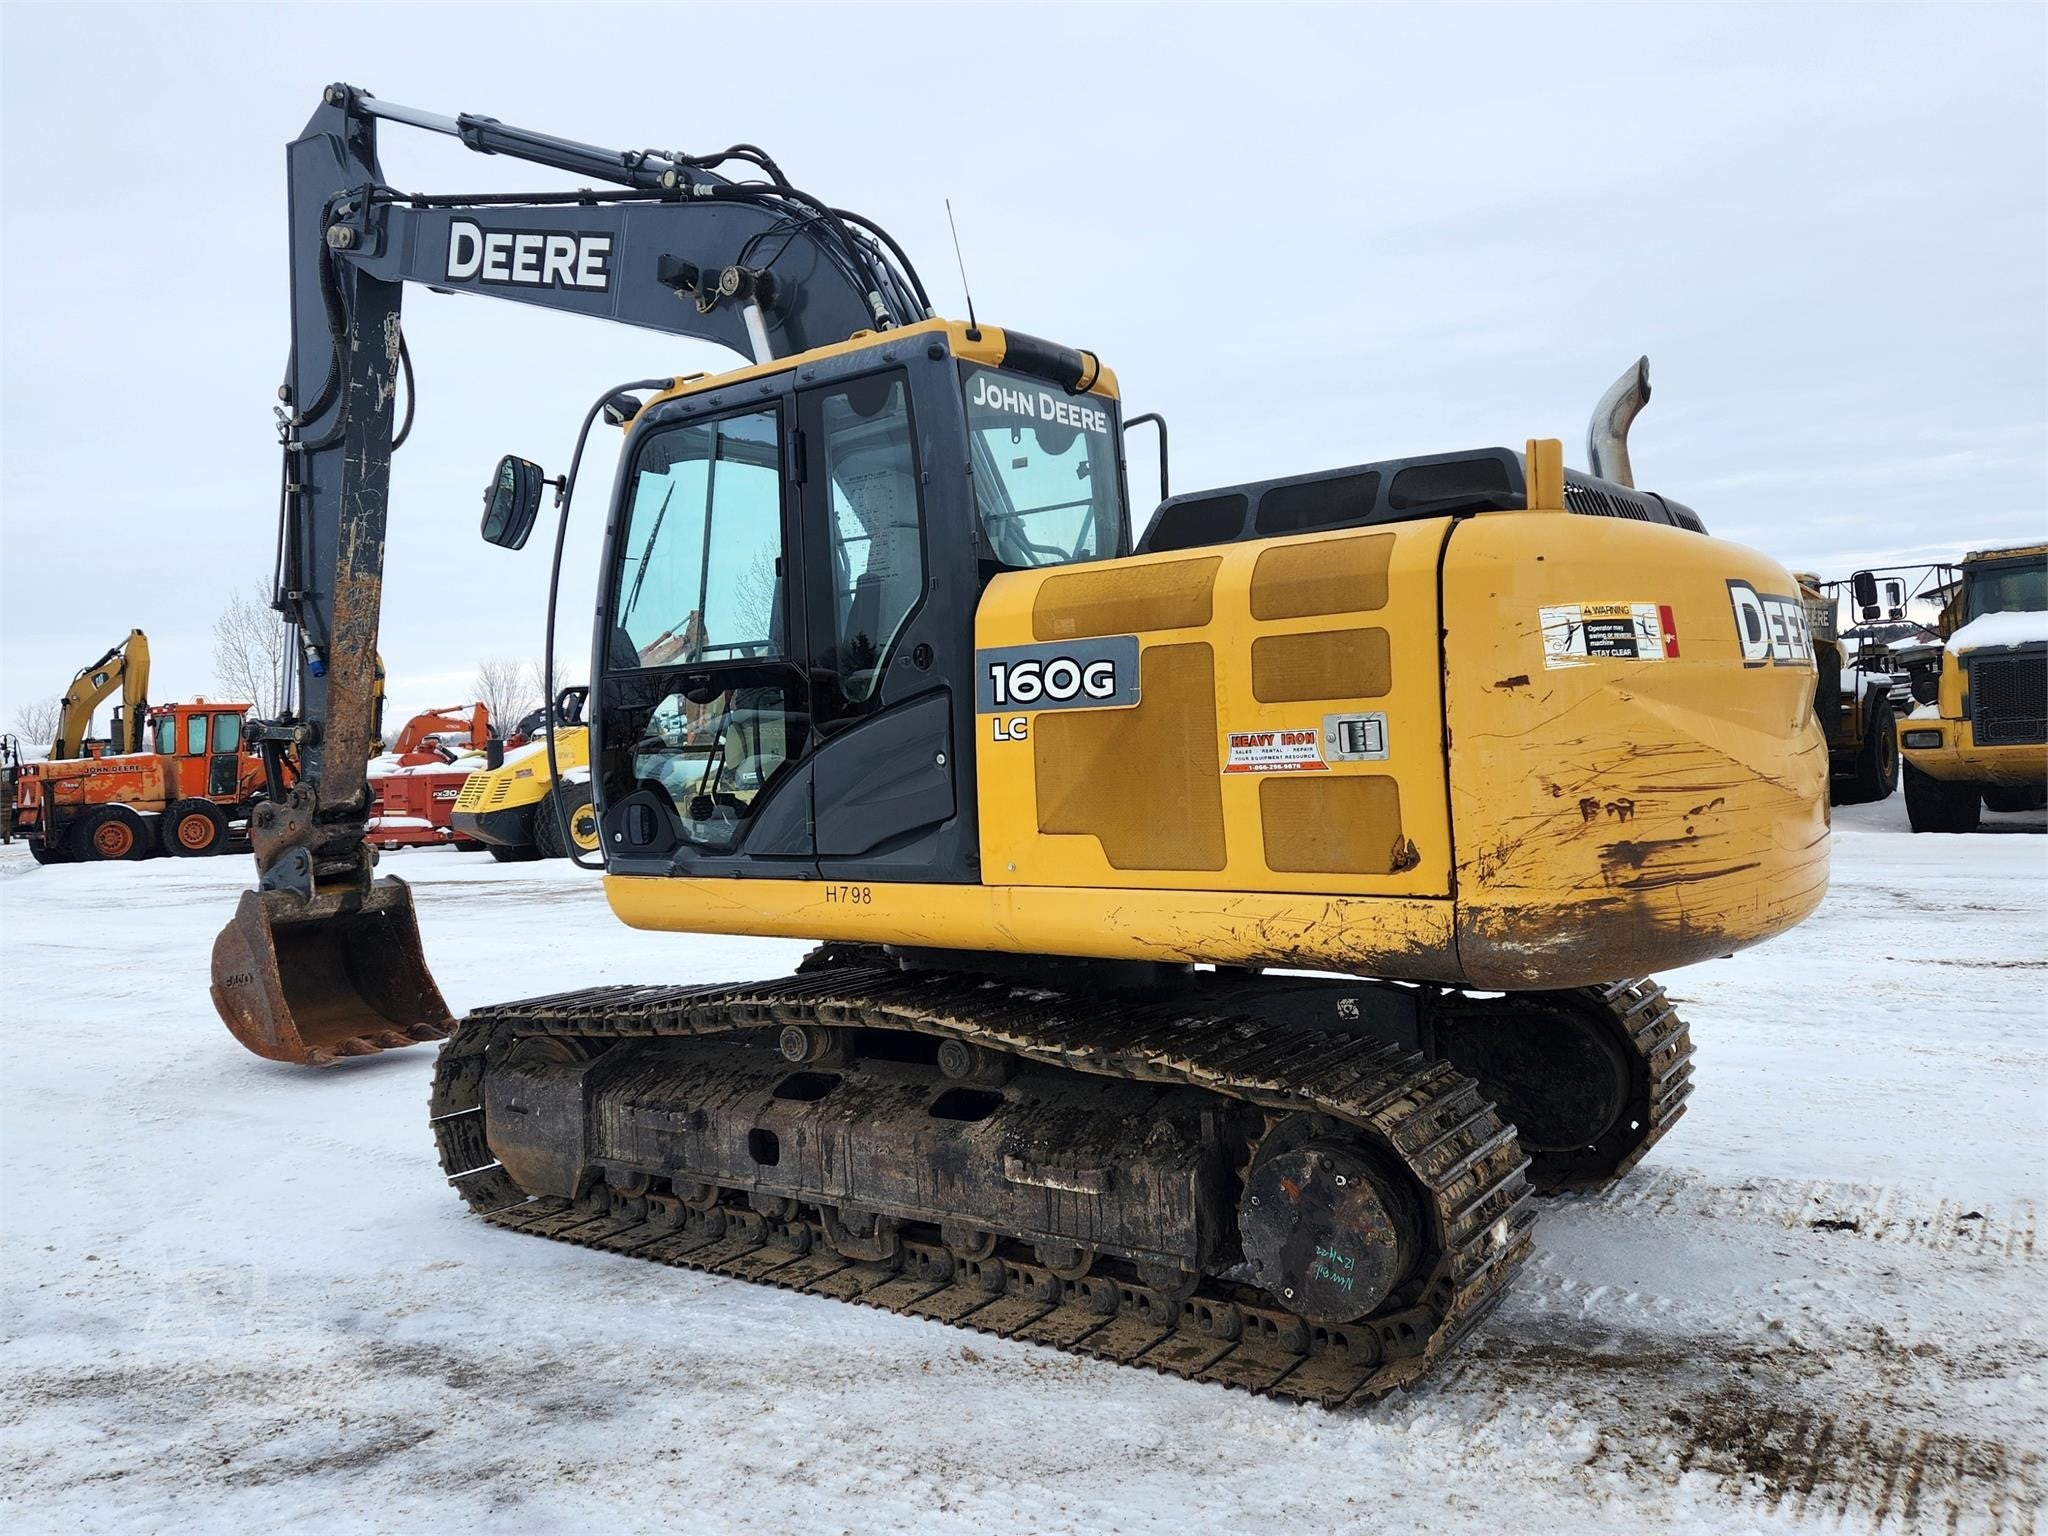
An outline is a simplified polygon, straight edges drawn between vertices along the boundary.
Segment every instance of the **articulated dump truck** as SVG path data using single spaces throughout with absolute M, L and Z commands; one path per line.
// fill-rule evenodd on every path
M 215 948 L 215 1002 L 240 1041 L 272 1059 L 320 1063 L 441 1036 L 431 1131 L 449 1181 L 480 1219 L 511 1230 L 877 1306 L 1278 1396 L 1336 1405 L 1413 1382 L 1488 1313 L 1530 1251 L 1535 1196 L 1614 1181 L 1672 1129 L 1691 1087 L 1691 1039 L 1650 970 L 1722 956 L 1797 924 L 1826 888 L 1828 763 L 1800 589 L 1772 560 L 1709 536 L 1691 509 L 1633 486 L 1625 434 L 1649 387 L 1638 364 L 1595 412 L 1590 474 L 1567 470 L 1557 440 L 1388 460 L 1172 496 L 1134 533 L 1117 378 L 1092 352 L 935 314 L 908 256 L 877 224 L 796 188 L 752 145 L 710 156 L 610 151 L 476 117 L 439 118 L 335 85 L 290 155 L 296 341 L 288 383 L 282 604 L 300 639 L 302 712 L 263 728 L 300 774 L 253 824 L 259 879 Z M 585 418 L 623 431 L 593 625 L 587 772 L 606 899 L 635 928 L 816 940 L 793 974 L 575 989 L 450 1016 L 427 969 L 407 887 L 371 876 L 362 787 L 405 283 L 586 314 L 727 345 L 748 361 L 721 375 L 640 379 L 604 391 Z M 445 133 L 615 190 L 439 199 L 396 191 L 377 168 L 376 130 L 393 122 Z M 509 455 L 489 482 L 482 533 L 507 549 L 528 540 L 548 476 Z M 581 440 L 556 505 L 572 508 Z

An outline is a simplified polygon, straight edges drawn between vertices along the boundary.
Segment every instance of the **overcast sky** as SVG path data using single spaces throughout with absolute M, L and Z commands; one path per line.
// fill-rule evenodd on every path
M 2048 6 L 1180 7 L 684 5 L 125 6 L 10 2 L 0 8 L 0 728 L 135 625 L 151 634 L 159 700 L 213 689 L 210 626 L 226 597 L 269 573 L 278 467 L 270 416 L 287 346 L 283 149 L 336 78 L 433 112 L 470 112 L 619 148 L 763 144 L 800 185 L 881 220 L 914 254 L 942 310 L 962 313 L 941 199 L 952 197 L 981 318 L 1097 350 L 1119 373 L 1130 409 L 1169 417 L 1179 488 L 1554 435 L 1578 464 L 1592 401 L 1636 354 L 1650 354 L 1656 397 L 1634 435 L 1638 482 L 1695 505 L 1713 531 L 1824 573 L 2048 533 Z M 404 321 L 420 384 L 417 428 L 394 468 L 383 643 L 395 712 L 467 699 L 478 659 L 539 657 L 546 553 L 491 550 L 475 536 L 483 480 L 505 450 L 563 468 L 587 402 L 615 380 L 731 365 L 716 348 L 476 299 L 410 292 Z M 541 190 L 572 182 L 387 125 L 384 172 L 408 191 Z M 600 507 L 589 500 L 568 563 L 569 653 L 583 647 Z M 1133 498 L 1150 509 L 1149 441 L 1133 458 Z

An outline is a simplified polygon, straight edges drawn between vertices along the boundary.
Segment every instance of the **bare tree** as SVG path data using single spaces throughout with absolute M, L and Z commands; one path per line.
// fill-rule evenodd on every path
M 259 581 L 250 592 L 233 592 L 214 626 L 215 683 L 233 700 L 252 702 L 259 717 L 274 716 L 282 706 L 286 666 L 290 665 L 288 632 L 282 619 L 269 605 L 269 584 Z
M 13 715 L 14 732 L 23 742 L 41 745 L 50 743 L 55 737 L 61 711 L 61 700 L 53 694 L 18 706 Z
M 508 731 L 539 702 L 538 687 L 530 681 L 532 667 L 508 660 L 484 660 L 479 662 L 473 688 L 474 697 L 486 706 L 493 728 L 501 732 Z

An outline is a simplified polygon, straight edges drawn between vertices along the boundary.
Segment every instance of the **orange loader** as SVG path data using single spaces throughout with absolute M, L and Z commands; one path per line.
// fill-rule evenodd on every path
M 8 764 L 13 786 L 10 835 L 26 838 L 37 863 L 145 859 L 155 855 L 200 856 L 227 851 L 234 823 L 244 821 L 265 787 L 264 761 L 246 746 L 245 723 L 250 703 L 199 700 L 150 708 L 142 751 Z

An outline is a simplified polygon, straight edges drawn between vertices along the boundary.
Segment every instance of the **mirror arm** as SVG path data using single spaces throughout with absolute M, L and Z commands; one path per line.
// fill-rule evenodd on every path
M 641 380 L 606 391 L 590 408 L 582 424 L 570 465 L 562 480 L 557 499 L 559 517 L 551 564 L 544 636 L 543 669 L 544 698 L 559 698 L 554 668 L 559 585 L 572 497 L 590 431 L 602 410 L 620 394 L 638 391 L 666 391 L 675 388 L 679 381 L 668 377 Z M 587 863 L 570 834 L 564 797 L 556 796 L 563 845 L 571 861 L 583 868 L 605 869 L 604 853 L 601 845 L 594 863 Z M 599 710 L 588 709 L 586 728 L 590 733 L 588 751 L 594 807 L 601 784 L 598 729 Z M 555 730 L 546 732 L 546 753 L 551 781 L 560 782 Z M 590 683 L 594 688 L 596 659 L 593 655 Z M 598 600 L 603 601 L 602 573 Z

